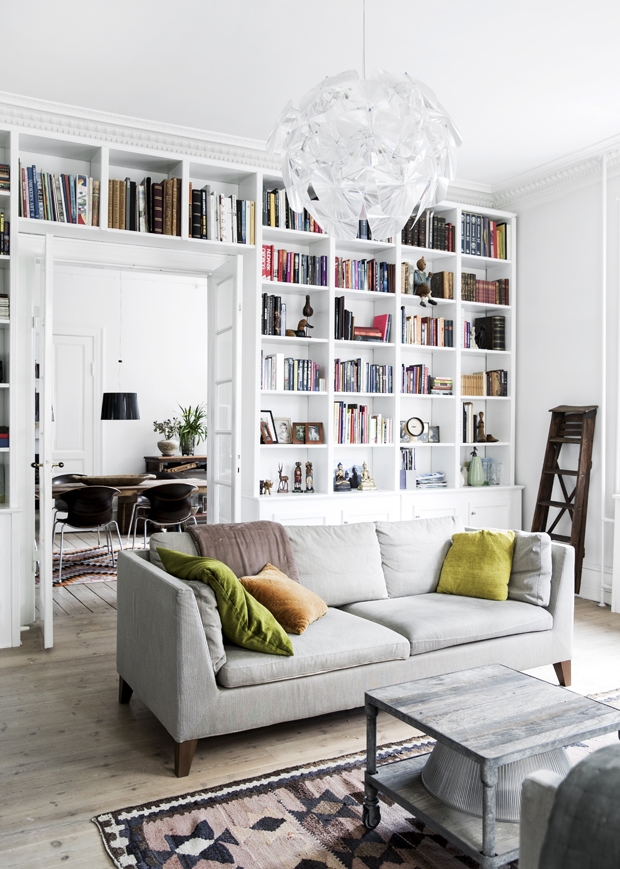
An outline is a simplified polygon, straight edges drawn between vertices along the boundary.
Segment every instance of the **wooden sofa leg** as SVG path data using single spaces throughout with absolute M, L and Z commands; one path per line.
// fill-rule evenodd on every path
M 125 682 L 123 678 L 119 675 L 119 703 L 124 704 L 129 703 L 131 697 L 134 690 Z
M 189 740 L 179 743 L 175 741 L 174 746 L 174 757 L 175 773 L 177 777 L 184 777 L 189 775 L 197 744 L 197 739 Z
M 568 688 L 571 684 L 571 660 L 558 662 L 553 665 L 555 670 L 556 675 L 560 685 Z

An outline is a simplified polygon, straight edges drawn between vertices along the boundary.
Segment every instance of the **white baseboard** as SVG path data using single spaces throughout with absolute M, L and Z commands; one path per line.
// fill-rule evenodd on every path
M 593 601 L 599 602 L 600 598 L 600 568 L 596 565 L 587 565 L 584 562 L 582 570 L 582 575 L 580 591 L 578 596 Z M 612 570 L 609 568 L 605 568 L 605 584 L 611 586 L 612 580 Z M 605 592 L 605 603 L 611 605 L 611 589 Z

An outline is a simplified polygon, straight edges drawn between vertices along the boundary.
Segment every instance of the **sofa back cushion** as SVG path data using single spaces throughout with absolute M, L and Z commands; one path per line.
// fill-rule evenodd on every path
M 158 532 L 151 535 L 149 544 L 150 558 L 150 563 L 162 570 L 165 570 L 160 556 L 156 549 L 160 548 L 169 549 L 191 555 L 199 555 L 198 551 L 190 534 L 186 532 Z
M 227 565 L 237 577 L 257 575 L 268 562 L 273 565 L 295 581 L 300 579 L 296 562 L 284 527 L 279 523 L 267 521 L 241 523 L 189 526 L 189 531 L 200 555 L 218 560 Z
M 551 592 L 552 560 L 552 542 L 548 534 L 543 532 L 526 532 L 518 530 L 515 533 L 515 543 L 511 573 L 508 588 L 508 598 L 545 607 L 549 604 Z
M 381 554 L 373 522 L 346 525 L 330 526 L 287 526 L 287 532 L 299 572 L 299 581 L 324 600 L 328 606 L 336 607 L 361 601 L 387 598 L 387 591 L 381 564 Z
M 440 517 L 436 518 L 391 522 L 376 522 L 376 533 L 380 548 L 382 565 L 388 596 L 392 598 L 431 593 L 436 591 L 444 559 L 451 545 L 452 534 L 464 531 L 461 520 L 457 517 Z

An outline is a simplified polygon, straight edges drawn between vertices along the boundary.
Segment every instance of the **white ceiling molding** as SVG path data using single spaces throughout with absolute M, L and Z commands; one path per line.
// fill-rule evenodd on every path
M 499 208 L 532 198 L 552 195 L 563 185 L 574 182 L 600 171 L 602 157 L 607 154 L 609 168 L 620 163 L 620 135 L 610 138 L 541 166 L 491 186 L 493 206 Z
M 449 184 L 447 199 L 453 202 L 476 207 L 493 208 L 493 197 L 490 185 L 474 182 L 469 182 L 457 179 Z

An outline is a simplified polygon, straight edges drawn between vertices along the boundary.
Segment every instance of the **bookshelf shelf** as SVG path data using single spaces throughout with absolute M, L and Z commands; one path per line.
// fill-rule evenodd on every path
M 399 345 L 402 351 L 409 351 L 437 353 L 447 353 L 454 354 L 456 349 L 453 347 L 445 347 L 428 345 L 414 344 L 406 344 L 402 343 Z
M 270 242 L 279 242 L 283 244 L 290 243 L 296 243 L 306 245 L 313 244 L 329 237 L 326 233 L 309 232 L 283 228 L 262 226 L 263 236 L 263 241 Z
M 388 398 L 390 399 L 394 398 L 394 393 L 383 393 L 361 392 L 333 392 L 334 397 L 340 400 L 347 398 L 353 399 L 354 398 L 379 398 L 384 399 Z
M 259 445 L 261 449 L 267 449 L 271 450 L 275 449 L 292 450 L 300 451 L 307 449 L 326 449 L 328 445 L 324 444 L 261 444 Z
M 461 443 L 461 447 L 478 448 L 484 448 L 507 447 L 511 446 L 510 442 L 502 441 L 495 442 L 488 443 L 484 442 L 465 442 Z
M 269 343 L 302 346 L 309 346 L 325 344 L 329 343 L 328 339 L 324 338 L 316 338 L 312 337 L 302 338 L 290 336 L 285 336 L 267 335 L 261 334 L 261 341 L 264 343 Z
M 418 296 L 409 294 L 401 294 L 400 303 L 402 305 L 414 306 L 419 308 L 421 316 L 431 316 L 433 313 L 433 307 L 422 307 Z M 435 298 L 436 306 L 437 309 L 447 306 L 453 306 L 457 303 L 452 299 Z
M 469 301 L 462 301 L 462 307 L 465 309 L 470 309 L 478 311 L 493 310 L 504 312 L 510 311 L 511 309 L 510 305 L 505 305 L 489 303 Z
M 447 251 L 430 248 L 416 248 L 405 245 L 401 245 L 401 257 L 403 261 L 415 263 L 423 256 L 429 262 L 435 262 L 439 260 L 456 260 L 456 253 L 453 251 Z
M 353 252 L 366 254 L 364 258 L 372 258 L 373 251 L 380 252 L 395 250 L 395 245 L 389 242 L 385 242 L 363 239 L 352 239 L 348 240 L 336 240 L 336 255 Z
M 346 299 L 363 301 L 368 302 L 375 302 L 388 300 L 392 300 L 396 297 L 394 293 L 387 293 L 368 290 L 334 287 L 334 291 L 336 295 L 340 296 L 344 295 Z
M 461 400 L 472 401 L 510 401 L 512 396 L 481 396 L 461 395 Z
M 345 340 L 347 339 L 334 339 L 334 346 L 355 347 L 359 348 L 364 347 L 370 349 L 377 349 L 392 348 L 396 345 L 394 343 L 377 341 Z
M 306 397 L 325 396 L 329 394 L 326 390 L 321 391 L 315 390 L 316 391 L 304 390 L 269 390 L 261 389 L 261 395 L 278 396 L 283 396 L 292 397 L 290 396 Z
M 281 293 L 302 294 L 308 294 L 325 292 L 329 292 L 329 287 L 317 285 L 309 285 L 303 284 L 263 280 L 262 285 L 265 292 L 270 288 Z M 239 247 L 246 247 L 244 244 Z
M 378 449 L 383 448 L 389 448 L 393 449 L 394 445 L 393 443 L 339 443 L 335 442 L 334 445 L 336 447 L 357 448 L 355 449 L 366 448 Z
M 485 355 L 502 356 L 511 356 L 511 350 L 496 350 L 482 349 L 475 347 L 477 348 L 461 348 L 461 352 L 464 354 L 481 356 Z
M 423 442 L 419 443 L 401 442 L 399 447 L 402 449 L 434 448 L 453 448 L 457 445 L 453 442 L 437 442 L 433 443 Z
M 466 268 L 479 269 L 497 266 L 511 266 L 512 264 L 511 260 L 467 254 L 462 253 L 462 263 Z

